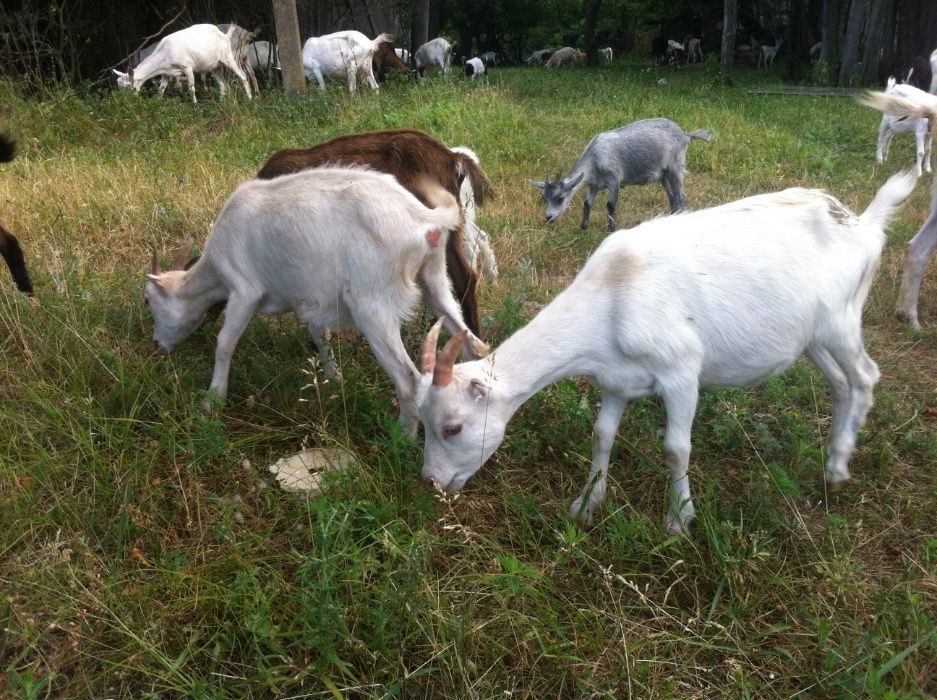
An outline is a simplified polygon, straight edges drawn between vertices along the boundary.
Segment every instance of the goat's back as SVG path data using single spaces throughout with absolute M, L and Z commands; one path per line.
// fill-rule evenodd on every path
M 592 170 L 595 175 L 606 173 L 623 175 L 623 183 L 650 183 L 660 179 L 662 171 L 666 169 L 677 169 L 682 170 L 686 151 L 690 138 L 678 125 L 667 119 L 656 118 L 642 120 L 597 135 L 587 146 L 580 160 L 583 165 Z
M 848 315 L 860 314 L 884 241 L 879 212 L 888 208 L 878 201 L 874 221 L 857 217 L 833 197 L 821 191 L 797 188 L 754 197 L 710 209 L 658 219 L 610 235 L 589 259 L 571 287 L 589 286 L 591 296 L 607 308 L 621 330 L 616 342 L 631 356 L 647 352 L 673 361 L 670 355 L 684 353 L 701 363 L 701 384 L 743 385 L 755 383 L 782 371 L 813 342 L 834 342 Z M 607 318 L 597 307 L 595 318 Z
M 395 176 L 401 184 L 425 204 L 429 205 L 417 186 L 419 179 L 428 175 L 433 178 L 451 194 L 457 198 L 463 176 L 470 178 L 478 202 L 481 203 L 490 186 L 486 176 L 477 164 L 465 154 L 454 152 L 431 136 L 417 130 L 399 129 L 339 136 L 306 149 L 284 149 L 271 156 L 257 174 L 258 178 L 267 179 L 329 164 L 363 165 Z

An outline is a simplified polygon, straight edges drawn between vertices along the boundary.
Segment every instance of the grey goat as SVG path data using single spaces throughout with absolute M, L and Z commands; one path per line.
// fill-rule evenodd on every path
M 584 201 L 581 229 L 587 229 L 592 204 L 597 192 L 604 189 L 608 189 L 608 231 L 614 231 L 616 227 L 614 218 L 619 189 L 622 184 L 639 184 L 660 183 L 668 197 L 672 214 L 681 211 L 684 205 L 683 180 L 685 172 L 686 149 L 692 139 L 710 140 L 712 134 L 704 128 L 687 134 L 674 122 L 661 118 L 641 120 L 595 136 L 565 178 L 558 176 L 554 182 L 529 180 L 531 184 L 541 190 L 543 198 L 547 202 L 546 221 L 551 222 L 567 209 L 575 192 L 583 185 L 590 185 Z

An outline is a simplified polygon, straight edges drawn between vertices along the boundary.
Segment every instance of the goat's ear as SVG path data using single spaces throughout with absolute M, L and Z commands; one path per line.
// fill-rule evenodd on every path
M 565 184 L 568 187 L 574 187 L 578 185 L 584 177 L 585 172 L 580 172 L 577 176 L 567 181 Z
M 545 187 L 546 182 L 530 179 L 529 182 L 531 185 L 541 190 L 542 191 Z
M 147 280 L 153 284 L 154 289 L 158 292 L 163 292 L 164 290 L 163 281 L 161 275 L 157 274 L 147 274 Z
M 489 392 L 489 388 L 483 384 L 481 380 L 477 379 L 473 379 L 469 385 L 468 390 L 474 400 L 477 401 L 487 398 Z

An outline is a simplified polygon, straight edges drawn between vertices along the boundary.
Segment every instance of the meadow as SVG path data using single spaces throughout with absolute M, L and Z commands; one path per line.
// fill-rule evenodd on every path
M 858 213 L 889 175 L 914 163 L 912 139 L 898 136 L 884 167 L 873 162 L 879 116 L 849 98 L 750 94 L 747 87 L 780 81 L 778 73 L 742 71 L 728 88 L 710 68 L 669 74 L 626 63 L 609 68 L 549 72 L 525 68 L 498 69 L 486 83 L 396 80 L 349 97 L 340 86 L 290 102 L 271 92 L 252 102 L 204 96 L 198 104 L 93 88 L 28 95 L 0 81 L 0 127 L 18 138 L 19 157 L 0 171 L 1 218 L 23 245 L 37 291 L 32 304 L 0 274 L 0 697 L 382 698 L 917 697 L 937 695 L 937 282 L 932 265 L 920 295 L 924 333 L 915 336 L 893 317 L 905 245 L 929 210 L 931 176 L 924 177 L 897 217 L 865 313 L 868 349 L 884 375 L 851 467 L 854 479 L 839 493 L 827 493 L 821 476 L 831 406 L 824 379 L 805 361 L 758 389 L 709 391 L 701 399 L 694 430 L 691 471 L 698 517 L 688 537 L 669 535 L 663 526 L 668 475 L 661 456 L 664 410 L 656 400 L 635 401 L 625 412 L 612 458 L 608 503 L 599 523 L 585 530 L 566 516 L 587 475 L 597 394 L 582 380 L 559 381 L 532 398 L 511 422 L 503 445 L 457 498 L 436 496 L 421 484 L 422 439 L 408 440 L 397 425 L 392 386 L 360 336 L 343 333 L 334 346 L 345 381 L 337 388 L 317 374 L 304 326 L 291 316 L 254 319 L 235 353 L 227 403 L 214 417 L 199 411 L 211 374 L 218 320 L 210 320 L 167 358 L 156 355 L 141 292 L 153 245 L 167 262 L 186 237 L 202 242 L 225 198 L 276 150 L 358 131 L 411 126 L 477 151 L 496 193 L 478 212 L 498 257 L 502 279 L 481 289 L 483 335 L 496 346 L 567 285 L 604 236 L 604 194 L 598 197 L 589 230 L 578 229 L 581 195 L 561 220 L 546 226 L 539 194 L 526 180 L 568 169 L 592 134 L 642 118 L 666 116 L 686 129 L 710 128 L 716 138 L 688 147 L 687 206 L 696 209 L 794 185 L 825 188 Z M 311 446 L 345 448 L 358 459 L 313 499 L 281 491 L 265 467 L 278 458 Z M 666 212 L 665 193 L 653 186 L 622 189 L 617 221 L 624 229 Z M 413 354 L 431 320 L 425 311 L 405 329 Z

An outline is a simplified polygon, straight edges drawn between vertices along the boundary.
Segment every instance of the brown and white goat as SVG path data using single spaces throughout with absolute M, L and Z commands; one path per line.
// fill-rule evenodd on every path
M 478 164 L 465 153 L 452 150 L 431 136 L 418 130 L 399 129 L 340 136 L 305 149 L 284 149 L 272 155 L 256 175 L 262 180 L 328 164 L 364 165 L 392 175 L 426 206 L 431 206 L 418 187 L 421 180 L 428 178 L 440 183 L 444 189 L 459 200 L 462 181 L 469 178 L 477 202 L 481 204 L 491 185 Z M 480 335 L 479 319 L 476 295 L 477 275 L 463 254 L 463 228 L 461 224 L 447 239 L 446 256 L 446 269 L 460 303 L 465 323 L 475 335 Z
M 383 82 L 389 69 L 393 69 L 402 74 L 408 74 L 412 72 L 410 68 L 398 55 L 392 45 L 386 42 L 380 44 L 372 56 L 373 70 L 376 77 L 379 82 Z
M 17 239 L 0 222 L 0 253 L 3 257 L 19 290 L 27 294 L 32 294 L 33 288 L 25 266 L 25 262 L 22 250 Z M 15 142 L 6 135 L 0 135 L 0 162 L 9 162 L 15 157 Z

